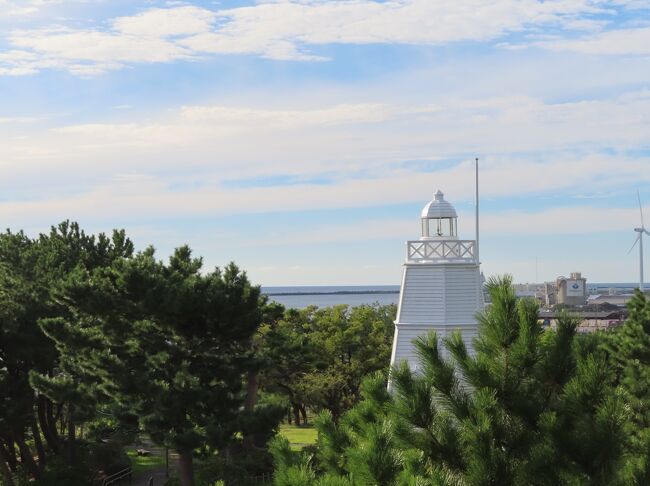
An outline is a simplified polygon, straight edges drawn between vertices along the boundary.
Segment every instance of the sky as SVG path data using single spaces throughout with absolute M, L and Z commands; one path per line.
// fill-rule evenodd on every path
M 579 270 L 592 282 L 636 282 L 639 268 L 634 227 L 641 225 L 637 190 L 650 228 L 650 1 L 644 0 L 267 0 L 258 1 L 0 0 L 0 227 L 35 235 L 66 219 L 78 221 L 89 233 L 125 228 L 140 250 L 152 244 L 163 259 L 179 246 L 188 243 L 209 269 L 234 261 L 261 285 L 399 285 L 406 241 L 419 238 L 419 212 L 439 188 L 458 211 L 460 238 L 474 239 L 474 157 L 481 158 L 481 261 L 485 275 L 511 274 L 517 282 L 544 281 Z

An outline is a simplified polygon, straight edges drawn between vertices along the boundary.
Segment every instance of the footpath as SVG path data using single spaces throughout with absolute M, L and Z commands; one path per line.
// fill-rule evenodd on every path
M 163 486 L 167 480 L 166 469 L 164 460 L 165 456 L 165 449 L 154 445 L 146 441 L 137 447 L 149 452 L 151 456 L 158 457 L 162 459 L 160 466 L 153 467 L 145 470 L 134 473 L 132 480 L 132 486 L 149 486 L 153 483 L 153 486 Z M 175 475 L 178 465 L 178 454 L 169 451 L 169 476 Z

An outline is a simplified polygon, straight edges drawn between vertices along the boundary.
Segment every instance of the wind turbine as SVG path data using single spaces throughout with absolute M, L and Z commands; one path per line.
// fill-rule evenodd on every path
M 643 214 L 641 202 L 639 193 L 637 190 L 637 196 L 639 204 L 640 213 L 641 221 L 641 227 L 634 228 L 635 232 L 639 233 L 634 243 L 628 252 L 628 255 L 637 244 L 639 244 L 639 252 L 640 278 L 639 289 L 642 293 L 644 290 L 643 261 L 643 237 L 644 233 L 650 236 L 650 232 L 647 231 L 644 224 Z

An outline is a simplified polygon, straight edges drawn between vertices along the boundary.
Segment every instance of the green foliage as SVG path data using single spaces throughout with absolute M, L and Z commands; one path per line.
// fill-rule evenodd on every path
M 309 484 L 313 484 L 316 477 L 314 470 L 310 465 L 311 457 L 307 452 L 303 451 L 296 453 L 292 452 L 288 440 L 282 436 L 277 436 L 270 444 L 269 450 L 275 460 L 276 468 L 274 479 L 275 485 L 288 486 L 295 486 Z
M 198 450 L 205 454 L 227 449 L 234 454 L 247 447 L 263 446 L 275 432 L 285 405 L 262 399 L 256 406 L 254 397 L 241 409 L 248 391 L 243 385 L 250 374 L 260 368 L 253 338 L 263 319 L 279 310 L 265 304 L 258 290 L 234 264 L 204 273 L 201 260 L 193 257 L 188 247 L 179 248 L 166 263 L 156 260 L 152 247 L 134 256 L 133 246 L 122 231 L 115 231 L 111 237 L 86 235 L 76 223 L 64 223 L 33 240 L 21 233 L 0 235 L 0 448 L 0 464 L 6 481 L 23 469 L 30 478 L 47 477 L 54 483 L 74 471 L 59 467 L 61 453 L 67 449 L 67 464 L 93 460 L 76 437 L 79 424 L 86 424 L 86 435 L 93 439 L 108 439 L 115 444 L 129 442 L 141 425 L 156 442 L 170 446 L 186 457 Z M 32 446 L 38 450 L 38 464 L 33 458 Z M 12 451 L 20 449 L 20 457 L 12 460 Z M 59 436 L 65 426 L 66 438 Z
M 650 483 L 650 299 L 638 292 L 629 304 L 629 316 L 624 325 L 612 332 L 601 336 L 601 348 L 608 357 L 612 383 L 621 387 L 626 393 L 625 397 L 630 406 L 632 419 L 624 431 L 631 437 L 631 450 L 628 454 L 624 472 L 624 483 L 629 484 L 645 485 Z
M 73 386 L 67 369 L 61 363 L 53 342 L 44 334 L 38 324 L 40 320 L 70 317 L 66 307 L 58 298 L 58 289 L 70 275 L 83 269 L 90 270 L 109 265 L 113 260 L 130 256 L 134 248 L 122 231 L 115 231 L 111 237 L 101 234 L 96 237 L 85 234 L 77 224 L 66 221 L 35 239 L 28 238 L 23 232 L 0 234 L 0 440 L 8 450 L 19 448 L 23 450 L 19 466 L 33 478 L 38 478 L 43 473 L 48 474 L 51 468 L 44 469 L 47 457 L 60 451 L 64 443 L 58 434 L 57 420 L 65 420 L 72 401 L 80 405 L 89 403 L 78 394 L 72 394 Z M 28 450 L 33 446 L 37 449 L 38 464 L 31 458 L 36 454 Z M 12 469 L 16 468 L 7 457 L 0 457 Z M 89 410 L 80 406 L 80 418 Z M 34 444 L 26 443 L 31 434 Z
M 159 454 L 143 455 L 138 455 L 136 450 L 128 450 L 126 453 L 131 462 L 132 471 L 134 476 L 137 476 L 145 472 L 166 467 L 165 466 L 165 457 Z
M 265 479 L 270 480 L 273 467 L 272 455 L 265 449 L 252 449 L 243 454 L 238 454 L 231 456 L 223 454 L 212 455 L 198 462 L 195 476 L 197 485 L 212 485 L 217 481 L 222 481 L 227 485 L 249 485 L 258 484 L 263 485 Z
M 365 305 L 352 308 L 342 305 L 322 309 L 311 307 L 301 310 L 289 309 L 282 318 L 262 328 L 261 333 L 263 344 L 261 352 L 265 360 L 265 365 L 262 371 L 262 385 L 265 389 L 285 395 L 295 409 L 329 410 L 336 419 L 358 401 L 361 382 L 366 375 L 385 367 L 390 358 L 392 338 L 394 330 L 395 306 Z
M 134 443 L 138 440 L 139 424 L 138 417 L 120 407 L 110 406 L 113 404 L 106 404 L 99 407 L 97 411 L 97 415 L 90 421 L 84 424 L 85 430 L 85 436 L 88 440 L 97 442 L 108 441 L 119 444 L 125 445 Z
M 126 468 L 131 465 L 131 460 L 120 443 L 84 442 L 82 444 L 84 453 L 77 463 L 82 464 L 90 471 L 102 471 L 108 475 L 113 474 Z
M 488 286 L 494 304 L 478 317 L 480 332 L 470 354 L 459 334 L 423 336 L 416 344 L 421 366 L 416 374 L 404 366 L 390 371 L 390 393 L 386 390 L 387 374 L 382 372 L 390 356 L 395 307 L 380 305 L 284 311 L 283 307 L 268 303 L 235 265 L 207 272 L 186 246 L 178 249 L 167 262 L 158 261 L 152 248 L 136 254 L 122 230 L 98 237 L 87 235 L 74 223 L 65 222 L 35 239 L 8 232 L 0 235 L 0 460 L 2 481 L 20 484 L 87 484 L 96 470 L 112 471 L 126 464 L 122 448 L 142 426 L 155 441 L 198 459 L 197 484 L 243 484 L 270 471 L 272 459 L 265 447 L 288 408 L 304 421 L 308 411 L 321 412 L 313 423 L 319 435 L 315 445 L 296 451 L 281 437 L 272 441 L 276 485 L 386 486 L 461 485 L 650 484 L 650 301 L 640 293 L 631 301 L 629 319 L 615 332 L 582 336 L 576 334 L 576 320 L 565 313 L 554 331 L 541 329 L 534 302 L 515 299 L 509 279 L 491 280 Z M 74 435 L 82 423 L 87 442 Z
M 29 483 L 35 486 L 86 486 L 91 481 L 91 474 L 85 463 L 81 461 L 76 467 L 71 467 L 63 457 L 53 457 L 50 461 L 42 474 L 36 482 Z
M 95 443 L 80 441 L 78 449 L 78 460 L 72 468 L 63 457 L 58 456 L 51 458 L 41 476 L 34 482 L 28 483 L 37 486 L 85 486 L 92 483 L 95 471 L 104 471 L 109 474 L 122 470 L 130 465 L 129 459 L 120 445 L 112 444 Z
M 628 445 L 625 429 L 629 416 L 625 392 L 611 384 L 606 359 L 597 346 L 581 343 L 576 334 L 577 321 L 569 315 L 560 317 L 557 331 L 543 331 L 537 317 L 537 307 L 534 302 L 515 298 L 509 278 L 488 282 L 493 305 L 478 317 L 479 335 L 474 344 L 475 354 L 469 353 L 458 332 L 440 342 L 434 333 L 421 337 L 415 343 L 421 365 L 419 373 L 413 373 L 405 364 L 391 371 L 390 383 L 391 393 L 387 393 L 381 376 L 373 376 L 364 382 L 361 401 L 337 422 L 325 413 L 316 422 L 319 436 L 315 458 L 290 456 L 286 448 L 276 451 L 276 486 L 291 484 L 295 475 L 315 481 L 333 477 L 358 485 L 500 485 L 613 484 L 620 482 Z
M 240 413 L 239 409 L 244 400 L 243 375 L 253 362 L 250 341 L 262 319 L 259 288 L 251 286 L 245 275 L 232 264 L 223 269 L 201 274 L 201 261 L 192 257 L 188 248 L 182 247 L 174 253 L 167 264 L 156 260 L 152 249 L 94 271 L 81 270 L 72 274 L 62 287 L 60 297 L 67 304 L 71 318 L 59 318 L 40 321 L 44 332 L 54 341 L 61 356 L 61 368 L 66 371 L 65 379 L 34 376 L 32 380 L 50 395 L 73 401 L 82 400 L 91 406 L 97 402 L 112 401 L 137 415 L 143 427 L 153 440 L 185 454 L 207 446 L 221 450 L 250 430 L 266 430 L 269 437 L 280 417 L 275 406 L 262 404 L 257 409 Z

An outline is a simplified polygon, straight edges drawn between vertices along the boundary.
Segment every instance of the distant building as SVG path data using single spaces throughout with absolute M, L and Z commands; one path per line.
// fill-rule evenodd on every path
M 612 292 L 608 294 L 599 294 L 589 295 L 587 299 L 587 305 L 609 304 L 621 307 L 626 306 L 629 301 L 634 297 L 634 294 L 627 293 L 625 294 L 616 294 Z
M 468 350 L 472 352 L 474 339 L 477 335 L 476 313 L 484 308 L 480 269 L 476 254 L 476 242 L 472 240 L 459 240 L 457 234 L 457 214 L 452 205 L 444 199 L 442 192 L 438 191 L 431 202 L 424 207 L 421 214 L 421 239 L 407 242 L 407 254 L 404 268 L 397 314 L 391 360 L 391 366 L 406 361 L 412 370 L 417 370 L 419 364 L 413 341 L 419 336 L 435 330 L 440 340 L 454 331 L 459 331 Z
M 543 305 L 548 306 L 555 305 L 557 300 L 556 289 L 556 285 L 551 282 L 544 282 L 544 289 L 542 303 Z
M 556 303 L 571 306 L 577 306 L 584 305 L 587 300 L 587 289 L 586 278 L 582 277 L 580 272 L 575 272 L 570 274 L 570 278 L 562 277 L 558 277 L 556 280 Z
M 517 298 L 531 298 L 536 300 L 543 305 L 547 304 L 545 297 L 545 284 L 528 283 L 520 284 L 514 284 L 513 287 Z
M 586 309 L 588 310 L 571 310 L 571 314 L 581 319 L 577 331 L 581 333 L 586 333 L 610 330 L 622 324 L 627 316 L 627 311 L 622 308 L 612 308 L 608 309 L 601 305 L 601 308 L 596 310 Z M 541 309 L 539 313 L 539 319 L 542 320 L 544 326 L 548 326 L 554 330 L 557 326 L 557 321 L 560 315 L 560 311 L 545 309 Z

